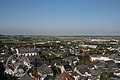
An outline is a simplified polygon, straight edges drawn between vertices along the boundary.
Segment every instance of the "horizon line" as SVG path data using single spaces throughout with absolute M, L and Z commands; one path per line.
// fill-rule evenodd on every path
M 107 36 L 105 37 L 110 36 L 114 36 L 112 37 L 116 36 L 120 37 L 120 35 L 116 34 L 0 34 L 0 35 L 4 35 L 8 36 L 6 35 L 17 36 L 56 36 L 61 37 L 59 36 L 63 37 L 61 36 L 65 37 L 69 36 L 67 37 L 74 36 L 78 37 L 81 36 L 104 36 L 102 37 Z

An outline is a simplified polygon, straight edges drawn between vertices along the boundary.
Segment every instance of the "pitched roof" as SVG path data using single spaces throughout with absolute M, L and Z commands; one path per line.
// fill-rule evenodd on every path
M 63 65 L 66 71 L 71 71 L 72 69 L 73 68 L 69 65 L 65 64 L 66 65 Z
M 48 75 L 43 79 L 46 80 L 54 80 L 54 77 L 49 75 Z
M 100 63 L 96 63 L 95 65 L 100 68 L 105 68 L 106 67 L 106 63 L 104 62 L 98 62 Z
M 91 75 L 95 76 L 99 76 L 101 73 L 101 71 L 92 69 L 89 69 L 89 70 L 91 74 Z
M 77 67 L 78 71 L 82 74 L 85 74 L 86 72 L 90 73 L 90 72 L 87 66 L 85 65 L 78 65 Z
M 60 76 L 58 76 L 54 79 L 57 80 L 66 80 L 66 79 Z
M 77 59 L 78 58 L 74 56 L 70 56 L 65 59 L 67 60 L 76 61 Z
M 20 48 L 18 49 L 19 53 L 36 53 L 36 50 L 33 48 Z
M 30 63 L 36 67 L 40 67 L 42 64 L 38 61 L 31 61 Z
M 112 60 L 108 60 L 110 61 L 106 61 L 108 68 L 111 68 L 109 69 L 113 68 L 117 68 L 118 67 L 116 63 Z
M 38 68 L 38 72 L 43 73 L 41 74 L 46 74 L 53 73 L 52 69 L 47 66 L 47 65 L 44 64 L 39 67 Z
M 61 65 L 61 61 L 59 60 L 51 60 L 51 65 L 58 64 L 56 65 Z
M 69 73 L 68 73 L 64 71 L 64 72 L 59 75 L 60 76 L 64 78 L 67 78 L 69 80 L 73 80 Z
M 22 80 L 33 80 L 30 76 L 26 74 L 27 75 L 22 76 L 21 79 Z

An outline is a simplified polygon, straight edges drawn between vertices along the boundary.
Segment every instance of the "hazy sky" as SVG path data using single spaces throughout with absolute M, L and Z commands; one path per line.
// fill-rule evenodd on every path
M 113 35 L 120 35 L 120 0 L 0 0 L 0 34 L 24 34 L 43 35 L 41 34 L 50 35 L 60 35 L 64 34 L 69 35 Z

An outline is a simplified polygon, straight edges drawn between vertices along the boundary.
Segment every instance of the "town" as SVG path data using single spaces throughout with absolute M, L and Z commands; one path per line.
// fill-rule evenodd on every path
M 24 35 L 0 35 L 0 67 L 1 65 L 0 72 L 0 79 L 5 80 L 120 80 L 120 36 L 54 36 Z

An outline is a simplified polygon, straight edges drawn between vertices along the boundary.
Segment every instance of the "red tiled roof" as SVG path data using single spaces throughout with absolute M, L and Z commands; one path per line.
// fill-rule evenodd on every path
M 73 80 L 69 73 L 68 73 L 64 71 L 64 72 L 59 75 L 60 76 L 64 78 L 67 78 L 69 80 Z

